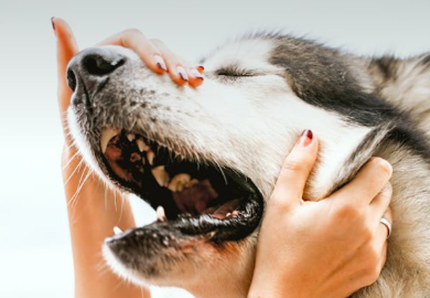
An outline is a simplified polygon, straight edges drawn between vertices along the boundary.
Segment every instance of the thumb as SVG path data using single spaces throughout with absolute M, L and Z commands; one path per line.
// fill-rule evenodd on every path
M 305 185 L 311 171 L 316 160 L 318 149 L 318 141 L 316 137 L 314 137 L 312 131 L 308 130 L 304 130 L 298 141 L 284 162 L 274 190 L 268 204 L 275 203 L 288 208 L 294 207 L 301 202 Z
M 58 86 L 58 101 L 60 110 L 61 118 L 63 122 L 63 129 L 65 126 L 65 114 L 70 104 L 71 97 L 73 93 L 71 89 L 67 86 L 66 73 L 67 66 L 72 57 L 78 53 L 78 46 L 76 42 L 72 31 L 68 24 L 64 20 L 57 18 L 52 18 L 51 20 L 57 40 L 57 44 Z

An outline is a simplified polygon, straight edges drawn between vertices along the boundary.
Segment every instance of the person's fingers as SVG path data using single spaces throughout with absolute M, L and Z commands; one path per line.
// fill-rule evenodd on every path
M 199 70 L 199 69 L 195 67 L 190 67 L 192 68 L 188 68 L 189 78 L 189 84 L 194 87 L 197 87 L 203 84 L 204 80 L 204 76 L 202 74 Z
M 388 208 L 384 214 L 380 217 L 378 217 L 376 218 L 377 222 L 377 232 L 379 235 L 378 239 L 382 244 L 382 241 L 388 237 L 389 231 L 387 226 L 381 222 L 381 218 L 383 218 L 387 220 L 390 224 L 392 230 L 393 226 L 394 220 L 391 208 Z
M 368 205 L 387 183 L 391 177 L 392 173 L 392 168 L 390 164 L 382 158 L 376 157 L 372 157 L 363 167 L 352 181 L 329 197 L 333 199 L 337 197 L 350 197 L 350 203 L 364 205 L 362 204 Z
M 270 201 L 274 203 L 292 207 L 298 204 L 301 200 L 306 182 L 316 160 L 318 148 L 318 142 L 310 130 L 305 130 L 302 134 L 299 140 L 284 162 L 274 190 L 271 196 Z
M 374 198 L 370 204 L 370 208 L 372 216 L 376 218 L 380 218 L 383 216 L 387 209 L 391 201 L 392 195 L 392 187 L 391 183 L 388 182 L 377 196 Z
M 151 42 L 159 49 L 166 61 L 168 70 L 171 77 L 174 82 L 180 85 L 188 82 L 191 86 L 196 87 L 200 86 L 203 82 L 204 79 L 201 73 L 194 67 L 190 67 L 186 61 L 174 53 L 161 41 L 156 39 L 152 39 Z
M 385 240 L 383 244 L 380 260 L 379 258 L 379 271 L 381 272 L 386 262 L 387 254 L 388 242 Z
M 109 45 L 116 45 L 132 49 L 137 53 L 145 64 L 153 71 L 160 74 L 167 72 L 166 62 L 163 57 L 159 49 L 145 37 L 143 33 L 136 29 L 127 29 L 108 38 L 98 44 L 98 46 Z
M 164 43 L 156 39 L 152 39 L 151 41 L 160 51 L 162 55 L 165 59 L 167 67 L 169 74 L 174 82 L 179 85 L 182 85 L 190 81 L 190 76 L 188 72 L 186 67 L 187 63 L 180 57 L 174 53 L 167 47 L 166 47 Z
M 384 266 L 386 261 L 387 251 L 388 242 L 387 239 L 389 231 L 385 224 L 382 224 L 379 218 L 377 229 L 376 236 L 374 240 L 375 241 L 376 249 L 381 251 L 381 255 L 379 261 L 379 267 L 381 271 Z M 391 227 L 393 224 L 393 218 L 391 209 L 388 209 L 386 213 L 382 216 L 391 223 Z
M 71 89 L 68 87 L 66 77 L 66 69 L 68 64 L 72 57 L 78 53 L 78 46 L 75 39 L 72 31 L 68 24 L 64 20 L 57 18 L 51 19 L 55 35 L 57 39 L 57 53 L 58 75 L 58 100 L 61 117 L 63 123 L 63 127 L 66 135 L 68 135 L 65 123 L 65 115 L 68 108 L 70 104 L 70 100 L 73 93 Z

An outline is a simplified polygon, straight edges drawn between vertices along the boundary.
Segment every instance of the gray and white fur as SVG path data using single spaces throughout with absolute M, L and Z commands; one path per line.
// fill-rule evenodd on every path
M 305 190 L 305 198 L 313 200 L 322 199 L 350 180 L 371 156 L 381 156 L 393 165 L 394 172 L 391 182 L 395 191 L 391 206 L 395 219 L 393 233 L 389 240 L 387 263 L 376 283 L 354 294 L 358 298 L 391 298 L 430 297 L 430 157 L 428 128 L 430 124 L 430 54 L 401 60 L 391 57 L 370 58 L 355 56 L 311 41 L 280 34 L 262 33 L 253 34 L 228 42 L 214 51 L 202 61 L 205 67 L 205 83 L 196 89 L 174 85 L 167 75 L 159 76 L 150 71 L 133 51 L 114 46 L 87 49 L 76 56 L 69 67 L 86 88 L 76 89 L 69 115 L 69 124 L 80 151 L 90 166 L 109 184 L 125 191 L 131 191 L 109 177 L 108 172 L 98 152 L 101 128 L 108 126 L 141 131 L 179 155 L 195 161 L 209 161 L 220 166 L 227 166 L 242 173 L 251 179 L 267 201 L 271 194 L 283 161 L 303 129 L 311 129 L 320 140 L 320 149 L 318 161 Z M 157 248 L 157 252 L 137 250 L 125 260 L 106 251 L 107 261 L 114 271 L 135 283 L 182 287 L 199 297 L 245 297 L 251 277 L 258 230 L 250 236 L 237 242 L 228 243 L 221 249 L 208 243 L 201 243 L 197 251 L 179 251 L 169 247 Z M 107 59 L 121 59 L 125 62 L 108 76 L 93 76 L 83 69 L 81 61 L 87 55 L 95 53 L 102 55 Z

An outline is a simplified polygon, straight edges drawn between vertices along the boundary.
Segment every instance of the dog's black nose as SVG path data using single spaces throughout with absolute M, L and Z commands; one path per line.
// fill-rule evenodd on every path
M 67 70 L 67 82 L 70 88 L 74 91 L 79 87 L 79 83 L 82 82 L 88 90 L 95 87 L 99 84 L 117 69 L 126 63 L 126 58 L 114 50 L 113 49 L 100 47 L 101 48 L 91 48 L 84 50 L 76 55 L 69 64 Z

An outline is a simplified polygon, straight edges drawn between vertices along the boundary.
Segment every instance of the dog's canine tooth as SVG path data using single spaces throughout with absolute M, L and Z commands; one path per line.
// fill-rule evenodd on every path
M 119 227 L 115 226 L 113 229 L 113 230 L 116 236 L 117 235 L 123 233 L 123 232 Z
M 111 128 L 107 128 L 102 131 L 100 140 L 100 144 L 102 152 L 103 153 L 105 153 L 109 142 L 113 137 L 117 136 L 120 132 L 120 130 L 119 129 Z
M 160 186 L 167 187 L 167 186 L 169 182 L 169 175 L 165 170 L 165 166 L 159 166 L 151 170 L 154 177 L 157 182 Z
M 163 207 L 162 206 L 158 206 L 156 210 L 157 215 L 157 219 L 160 221 L 164 222 L 166 219 L 165 211 Z
M 128 140 L 131 142 L 134 140 L 135 140 L 136 137 L 135 134 L 131 133 L 127 135 Z
M 136 143 L 138 147 L 140 152 L 141 152 L 145 151 L 149 149 L 148 145 L 146 145 L 144 141 L 142 139 L 138 139 L 137 138 Z
M 155 153 L 152 151 L 147 151 L 147 158 L 150 165 L 153 165 L 153 161 L 155 156 Z
M 171 179 L 171 181 L 168 186 L 168 189 L 172 191 L 173 192 L 182 191 L 186 185 L 186 184 L 190 182 L 191 178 L 191 177 L 189 174 L 185 173 L 181 173 L 176 175 Z

